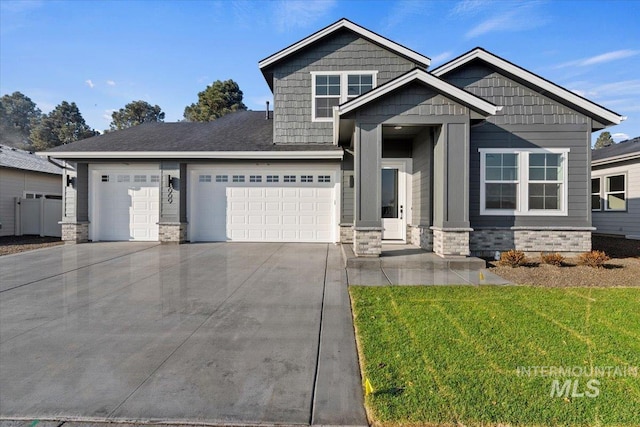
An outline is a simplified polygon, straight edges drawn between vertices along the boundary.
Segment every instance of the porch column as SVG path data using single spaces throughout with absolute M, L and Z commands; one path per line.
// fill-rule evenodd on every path
M 457 123 L 444 123 L 435 142 L 434 151 L 434 162 L 433 227 L 433 251 L 440 256 L 469 256 L 469 234 L 472 230 L 469 221 L 469 159 L 470 141 L 469 122 L 468 117 L 465 122 Z
M 89 222 L 88 213 L 88 198 L 89 176 L 87 163 L 81 163 L 73 164 L 66 161 L 66 168 L 63 172 L 62 188 L 63 200 L 63 214 L 61 223 L 62 235 L 62 240 L 66 243 L 83 243 L 88 241 Z
M 159 232 L 159 240 L 163 243 L 184 243 L 187 239 L 186 203 L 187 187 L 186 164 L 173 161 L 161 161 L 161 170 L 160 205 Z
M 361 124 L 357 125 L 354 144 L 355 152 L 354 166 L 355 184 L 355 214 L 353 242 L 353 249 L 356 256 L 371 256 L 375 257 L 381 255 L 381 237 L 382 233 L 381 220 L 380 196 L 381 176 L 380 161 L 382 154 L 382 128 L 377 124 Z

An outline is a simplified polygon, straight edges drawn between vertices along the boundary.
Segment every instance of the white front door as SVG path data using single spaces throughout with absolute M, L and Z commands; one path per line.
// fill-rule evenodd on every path
M 381 183 L 381 201 L 382 233 L 382 239 L 389 240 L 399 240 L 404 241 L 406 238 L 406 216 L 407 212 L 406 195 L 406 163 L 403 161 L 398 161 L 382 160 Z

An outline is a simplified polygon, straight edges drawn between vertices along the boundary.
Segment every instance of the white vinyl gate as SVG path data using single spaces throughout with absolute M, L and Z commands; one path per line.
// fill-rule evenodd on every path
M 18 220 L 16 235 L 33 235 L 57 237 L 61 237 L 61 226 L 59 222 L 62 218 L 62 200 L 42 197 L 33 199 L 19 198 L 16 199 L 16 217 Z

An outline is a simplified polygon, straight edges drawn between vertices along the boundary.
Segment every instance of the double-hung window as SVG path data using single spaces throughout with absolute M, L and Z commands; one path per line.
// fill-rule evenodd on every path
M 567 179 L 567 167 L 568 149 L 480 149 L 481 176 L 480 201 L 480 214 L 485 215 L 567 215 L 567 197 L 566 193 Z
M 312 72 L 312 121 L 331 121 L 333 117 L 333 107 L 337 106 L 345 102 L 371 90 L 376 86 L 376 71 L 357 71 L 339 72 Z
M 622 174 L 605 176 L 605 211 L 626 211 L 626 175 Z

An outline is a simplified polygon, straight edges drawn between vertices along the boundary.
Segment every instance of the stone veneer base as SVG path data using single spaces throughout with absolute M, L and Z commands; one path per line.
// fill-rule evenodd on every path
M 159 223 L 159 241 L 162 243 L 183 243 L 187 241 L 187 223 Z
M 63 222 L 65 221 L 61 222 L 60 221 L 62 234 L 61 239 L 66 243 L 71 244 L 80 243 L 84 243 L 88 242 L 89 222 Z
M 587 252 L 591 250 L 591 239 L 592 229 L 583 229 L 542 228 L 507 227 L 501 228 L 476 229 L 471 233 L 470 248 L 473 255 L 480 256 L 491 256 L 497 251 L 501 252 L 512 249 L 520 250 L 524 252 L 557 252 L 576 253 Z
M 470 256 L 469 241 L 470 241 L 469 234 L 474 229 L 468 228 L 452 228 L 450 229 L 431 226 L 430 228 L 433 232 L 433 251 L 440 256 Z
M 340 224 L 340 242 L 343 243 L 353 243 L 354 229 L 353 225 L 349 224 Z
M 359 257 L 377 257 L 381 255 L 382 249 L 382 229 L 375 227 L 359 228 L 355 227 L 353 233 L 353 246 L 354 254 Z
M 429 225 L 408 225 L 408 240 L 412 245 L 417 246 L 427 251 L 433 251 L 433 233 Z

